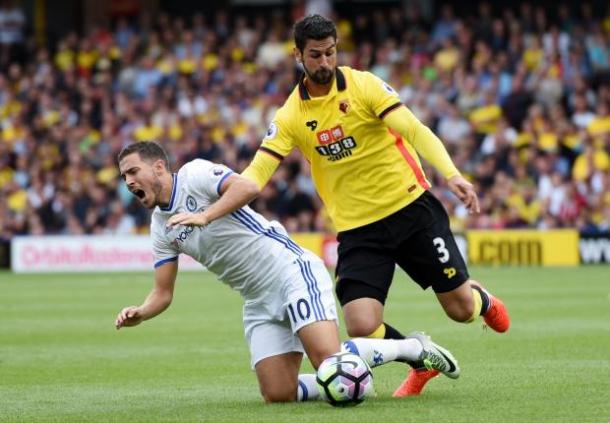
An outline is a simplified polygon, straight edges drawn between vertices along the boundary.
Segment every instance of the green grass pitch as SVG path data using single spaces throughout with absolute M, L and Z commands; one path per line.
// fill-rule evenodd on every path
M 325 403 L 263 405 L 254 374 L 249 368 L 249 357 L 242 330 L 240 295 L 217 282 L 210 273 L 180 273 L 173 305 L 163 314 L 137 327 L 116 331 L 113 326 L 115 315 L 124 305 L 139 304 L 152 286 L 152 274 L 26 275 L 0 274 L 0 422 L 186 422 L 193 421 L 228 422 L 429 422 L 610 422 L 610 267 L 597 266 L 562 269 L 526 268 L 471 268 L 472 275 L 505 300 L 513 318 L 509 333 L 501 335 L 481 328 L 481 322 L 462 326 L 447 319 L 431 292 L 422 290 L 398 272 L 387 304 L 386 321 L 403 331 L 424 330 L 458 357 L 463 373 L 457 382 L 440 376 L 431 382 L 422 397 L 394 399 L 390 395 L 406 374 L 406 366 L 395 362 L 374 370 L 377 396 L 351 409 L 335 409 Z

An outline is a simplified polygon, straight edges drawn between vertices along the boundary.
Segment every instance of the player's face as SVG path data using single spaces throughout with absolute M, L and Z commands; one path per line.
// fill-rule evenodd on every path
M 124 157 L 120 162 L 119 167 L 120 173 L 126 184 L 130 192 L 136 196 L 142 205 L 147 208 L 151 209 L 160 204 L 159 200 L 162 189 L 162 184 L 160 176 L 165 168 L 163 160 L 158 160 L 152 164 L 142 160 L 137 152 Z
M 311 39 L 307 41 L 302 55 L 297 48 L 297 56 L 302 62 L 307 77 L 316 84 L 326 85 L 331 83 L 335 74 L 337 57 L 336 48 L 336 41 L 332 36 L 322 40 L 315 40 Z

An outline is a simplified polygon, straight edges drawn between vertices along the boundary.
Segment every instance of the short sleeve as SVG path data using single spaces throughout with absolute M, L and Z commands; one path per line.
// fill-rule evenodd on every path
M 281 160 L 288 155 L 289 155 L 295 146 L 295 141 L 290 132 L 290 126 L 288 120 L 283 115 L 281 108 L 276 114 L 273 121 L 270 124 L 261 145 L 260 149 L 265 152 Z
M 388 84 L 378 77 L 369 72 L 364 72 L 364 95 L 375 115 L 383 119 L 387 113 L 402 105 L 402 103 L 397 92 Z
M 213 201 L 219 198 L 221 190 L 223 184 L 230 175 L 234 173 L 231 169 L 224 165 L 218 164 L 201 159 L 196 159 L 188 164 L 188 185 L 190 189 L 194 190 L 209 199 Z
M 178 260 L 179 252 L 177 248 L 173 245 L 167 237 L 162 234 L 165 230 L 161 225 L 153 221 L 151 225 L 152 248 L 153 254 L 154 268 L 157 268 L 166 263 Z

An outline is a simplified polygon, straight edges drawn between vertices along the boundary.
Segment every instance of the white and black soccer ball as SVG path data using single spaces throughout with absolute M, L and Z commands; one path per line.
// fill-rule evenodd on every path
M 318 388 L 322 397 L 328 401 L 331 405 L 339 407 L 352 406 L 359 404 L 364 400 L 367 394 L 373 391 L 373 375 L 367 363 L 358 356 L 352 353 L 344 352 L 331 355 L 320 364 L 317 373 L 317 380 Z

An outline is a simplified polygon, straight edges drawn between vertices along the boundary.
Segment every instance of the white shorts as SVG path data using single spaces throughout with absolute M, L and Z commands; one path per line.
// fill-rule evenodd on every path
M 296 331 L 313 322 L 329 320 L 338 321 L 332 280 L 322 260 L 312 253 L 306 252 L 299 259 L 287 262 L 286 268 L 276 277 L 276 281 L 258 298 L 245 301 L 243 313 L 245 334 L 250 350 L 252 369 L 261 359 L 289 352 L 305 352 Z

